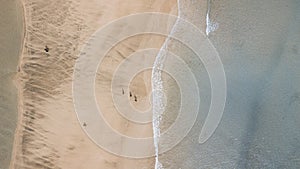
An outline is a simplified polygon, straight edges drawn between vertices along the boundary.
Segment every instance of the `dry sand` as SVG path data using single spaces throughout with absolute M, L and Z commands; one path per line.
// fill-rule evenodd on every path
M 26 30 L 24 48 L 20 64 L 19 83 L 19 122 L 15 137 L 13 160 L 11 162 L 11 168 L 52 168 L 75 169 L 108 169 L 112 168 L 129 169 L 154 168 L 154 158 L 142 159 L 132 159 L 115 156 L 101 149 L 88 138 L 81 128 L 74 110 L 72 95 L 72 78 L 75 61 L 79 54 L 80 50 L 90 36 L 103 25 L 119 17 L 135 13 L 152 11 L 176 14 L 177 5 L 175 0 L 116 0 L 112 1 L 100 0 L 85 1 L 81 0 L 50 1 L 36 0 L 23 0 L 25 10 Z M 114 128 L 125 134 L 132 136 L 152 136 L 152 124 L 137 126 L 121 118 L 113 107 L 109 91 L 112 75 L 111 73 L 122 60 L 120 58 L 125 57 L 137 50 L 147 47 L 160 48 L 165 37 L 141 35 L 126 40 L 119 44 L 110 52 L 102 63 L 101 69 L 98 73 L 96 87 L 98 103 L 105 105 L 105 116 Z M 140 102 L 131 101 L 137 108 L 144 109 L 149 108 L 149 102 L 145 101 L 149 94 L 151 74 L 147 71 L 135 77 L 129 88 L 144 101 Z M 48 52 L 44 49 L 49 48 Z
M 206 144 L 198 145 L 198 135 L 210 104 L 209 81 L 204 67 L 198 66 L 196 62 L 191 61 L 191 66 L 196 65 L 197 75 L 202 83 L 200 83 L 201 96 L 205 96 L 201 101 L 202 107 L 194 127 L 184 140 L 170 151 L 160 155 L 159 159 L 165 168 L 194 168 L 198 166 L 213 168 L 299 168 L 299 119 L 299 43 L 300 4 L 297 0 L 279 1 L 244 1 L 233 0 L 227 1 L 181 0 L 181 17 L 188 19 L 205 32 L 207 2 L 211 2 L 211 19 L 218 23 L 218 29 L 209 36 L 219 53 L 225 68 L 228 94 L 226 107 L 220 125 L 210 140 Z M 19 90 L 19 124 L 15 136 L 14 150 L 10 167 L 14 169 L 24 168 L 103 169 L 112 168 L 127 169 L 154 168 L 154 158 L 136 160 L 115 156 L 98 147 L 86 136 L 77 119 L 73 104 L 72 85 L 74 65 L 84 44 L 97 29 L 115 19 L 129 14 L 150 11 L 157 11 L 176 14 L 177 9 L 176 0 L 116 0 L 112 1 L 98 0 L 85 1 L 81 0 L 48 1 L 42 0 L 23 0 L 26 22 L 26 33 L 23 53 L 19 66 L 18 80 Z M 160 48 L 165 37 L 141 35 L 123 41 L 110 51 L 98 70 L 96 82 L 96 98 L 107 120 L 113 128 L 128 136 L 143 137 L 152 135 L 152 124 L 138 125 L 123 119 L 113 105 L 110 91 L 113 72 L 121 62 L 134 52 L 145 47 Z M 129 89 L 138 99 L 137 103 L 132 97 L 131 104 L 137 109 L 146 110 L 150 105 L 148 100 L 150 92 L 150 71 L 145 71 L 134 78 Z M 17 59 L 17 52 L 11 48 L 3 47 L 14 52 L 13 63 L 1 60 L 1 82 L 9 85 L 1 85 L 1 95 L 9 95 L 9 105 L 15 106 L 10 112 L 16 111 L 16 98 L 12 85 Z M 9 149 L 13 131 L 6 132 L 8 128 L 12 129 L 13 114 L 8 118 L 1 116 L 0 133 L 9 133 L 4 137 Z M 1 147 L 1 164 L 8 161 L 6 157 L 9 151 Z M 187 52 L 181 48 L 175 48 L 187 56 Z M 9 36 L 0 36 L 12 40 L 10 33 Z M 128 92 L 125 88 L 124 97 L 128 96 Z M 49 51 L 45 51 L 45 46 L 49 47 Z M 120 95 L 124 94 L 120 88 Z M 9 69 L 3 68 L 10 65 Z

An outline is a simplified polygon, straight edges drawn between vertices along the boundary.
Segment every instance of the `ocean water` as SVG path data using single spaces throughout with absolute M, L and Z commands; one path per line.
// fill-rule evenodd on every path
M 9 167 L 11 156 L 13 144 L 14 137 L 14 133 L 16 128 L 17 118 L 17 107 L 18 103 L 17 98 L 17 90 L 13 81 L 14 81 L 16 75 L 18 62 L 23 38 L 23 10 L 21 5 L 19 1 L 15 0 L 10 1 L 0 0 L 0 7 L 0 169 L 5 169 Z
M 199 103 L 199 109 L 195 121 L 183 121 L 179 124 L 179 128 L 183 128 L 192 124 L 192 128 L 184 138 L 168 151 L 163 152 L 167 142 L 172 143 L 176 140 L 176 135 L 165 139 L 159 138 L 156 144 L 159 154 L 157 158 L 157 168 L 173 169 L 228 168 L 299 168 L 300 164 L 300 90 L 299 86 L 300 78 L 300 4 L 298 0 L 278 1 L 265 0 L 261 1 L 239 1 L 235 0 L 223 1 L 209 0 L 209 22 L 214 24 L 214 29 L 203 29 L 202 22 L 210 26 L 207 20 L 199 21 L 202 17 L 199 11 L 202 5 L 199 1 L 179 0 L 180 17 L 189 21 L 199 28 L 215 47 L 223 64 L 226 77 L 226 103 L 222 118 L 214 133 L 205 143 L 199 144 L 199 136 L 208 114 L 210 108 L 212 95 L 211 90 L 210 77 L 203 63 L 190 47 L 175 39 L 170 39 L 164 48 L 177 55 L 185 62 L 181 65 L 175 65 L 176 58 L 167 53 L 162 64 L 163 69 L 167 67 L 170 72 L 184 72 L 171 74 L 173 80 L 169 77 L 153 73 L 160 81 L 156 87 L 160 87 L 167 98 L 167 103 L 159 112 L 159 132 L 153 134 L 163 135 L 179 116 L 180 112 L 189 117 L 188 111 L 183 111 L 181 107 L 193 107 L 198 94 L 200 98 Z M 186 25 L 180 22 L 173 27 L 174 31 L 171 34 L 184 38 L 193 39 L 191 32 L 186 30 Z M 200 47 L 196 50 L 202 51 L 208 55 L 214 53 L 200 43 L 191 45 Z M 185 79 L 184 84 L 191 87 L 190 91 L 180 85 L 180 79 Z M 155 101 L 162 101 L 162 95 L 158 93 Z M 185 97 L 182 92 L 187 93 L 189 101 L 182 101 Z M 193 74 L 194 80 L 188 79 L 189 74 Z M 184 66 L 189 67 L 190 71 L 183 71 Z M 193 88 L 195 80 L 196 81 L 197 91 Z M 154 102 L 154 106 L 162 104 Z M 183 133 L 179 130 L 178 135 Z
M 159 139 L 161 136 L 160 134 L 162 126 L 160 124 L 162 120 L 162 117 L 166 115 L 165 114 L 167 103 L 165 103 L 165 99 L 169 99 L 168 98 L 164 98 L 165 94 L 169 93 L 164 89 L 168 89 L 167 88 L 163 86 L 163 78 L 165 79 L 164 80 L 168 79 L 169 81 L 170 77 L 169 76 L 165 76 L 163 69 L 165 60 L 168 55 L 168 47 L 171 40 L 171 37 L 166 37 L 166 39 L 158 54 L 157 55 L 153 65 L 152 78 L 151 83 L 152 81 L 152 87 L 153 95 L 152 100 L 153 122 L 152 120 L 153 128 L 153 138 L 155 150 L 155 169 L 163 169 L 163 165 L 159 162 Z M 176 30 L 179 23 L 179 19 L 176 19 L 176 20 L 171 30 L 170 34 L 173 35 Z M 180 16 L 180 9 L 178 8 L 177 14 Z M 179 7 L 179 5 L 180 1 L 178 0 L 177 2 Z M 173 84 L 176 84 L 176 81 L 173 81 Z M 172 116 L 170 116 L 169 120 L 170 120 Z

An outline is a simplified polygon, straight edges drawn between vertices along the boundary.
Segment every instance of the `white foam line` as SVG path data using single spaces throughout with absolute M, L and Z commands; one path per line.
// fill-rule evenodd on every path
M 153 116 L 152 121 L 153 129 L 153 133 L 155 152 L 155 169 L 163 169 L 163 165 L 159 162 L 159 147 L 160 127 L 160 123 L 162 115 L 163 111 L 164 113 L 165 106 L 163 102 L 163 83 L 161 77 L 161 71 L 163 67 L 163 63 L 165 59 L 167 52 L 167 46 L 170 39 L 170 35 L 168 35 L 156 58 L 153 66 L 152 77 L 152 84 L 153 96 L 152 100 L 153 104 L 152 103 L 153 109 Z M 180 14 L 180 0 L 177 0 L 178 10 L 178 17 L 174 25 L 171 30 L 170 34 L 173 34 L 175 30 L 177 23 L 178 25 Z
M 211 21 L 210 18 L 211 2 L 211 0 L 207 0 L 207 6 L 206 21 L 206 35 L 208 36 L 211 32 L 215 31 L 218 27 L 218 24 Z

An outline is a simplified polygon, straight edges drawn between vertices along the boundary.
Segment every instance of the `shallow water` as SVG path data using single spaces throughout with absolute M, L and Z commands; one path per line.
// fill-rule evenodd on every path
M 14 133 L 16 127 L 17 119 L 17 91 L 13 82 L 13 80 L 16 74 L 20 51 L 21 50 L 23 35 L 23 19 L 22 12 L 23 10 L 19 1 L 14 0 L 10 1 L 0 0 L 0 7 L 0 168 L 4 169 L 8 168 L 10 161 L 13 143 Z
M 225 110 L 220 125 L 210 139 L 202 145 L 198 143 L 199 135 L 207 114 L 210 105 L 211 93 L 209 78 L 204 66 L 191 50 L 174 41 L 170 42 L 169 50 L 179 55 L 187 63 L 195 77 L 201 99 L 200 110 L 195 124 L 189 134 L 173 149 L 158 156 L 164 168 L 180 168 L 184 169 L 203 168 L 296 168 L 300 165 L 299 158 L 299 111 L 299 54 L 299 2 L 293 1 L 239 1 L 235 0 L 225 1 L 211 1 L 210 12 L 210 20 L 218 24 L 218 29 L 210 33 L 209 37 L 217 49 L 224 65 L 227 81 L 227 98 Z M 82 161 L 101 162 L 101 160 L 87 158 L 96 156 L 107 158 L 106 154 L 98 153 L 98 147 L 90 145 L 89 141 L 80 141 L 81 146 L 77 146 L 79 141 L 86 136 L 81 133 L 73 108 L 70 83 L 72 71 L 80 37 L 80 33 L 73 31 L 68 32 L 70 28 L 74 28 L 74 24 L 82 25 L 85 19 L 77 18 L 78 14 L 69 3 L 65 1 L 59 8 L 53 4 L 45 4 L 49 7 L 34 11 L 36 3 L 28 3 L 28 9 L 32 9 L 30 19 L 41 22 L 29 26 L 30 36 L 27 44 L 28 52 L 24 60 L 23 68 L 24 74 L 23 79 L 27 85 L 24 90 L 26 106 L 24 132 L 23 138 L 26 144 L 20 145 L 20 153 L 17 157 L 25 160 L 25 165 L 33 167 L 73 166 L 81 168 L 78 164 L 83 165 Z M 161 130 L 165 131 L 174 121 L 180 110 L 181 88 L 171 77 L 162 75 L 163 84 L 168 103 L 161 122 Z M 180 16 L 192 22 L 205 32 L 206 16 L 200 1 L 181 0 Z M 12 96 L 7 105 L 16 106 L 16 94 L 11 82 L 13 73 L 1 78 L 9 81 L 8 85 L 1 85 L 1 94 Z M 1 119 L 1 133 L 6 133 L 12 140 L 13 130 L 2 130 L 12 128 L 3 125 L 14 125 L 9 122 L 15 120 L 16 114 L 7 114 L 12 120 Z M 179 66 L 171 67 L 183 79 L 187 77 Z M 58 14 L 64 13 L 68 9 L 67 16 L 62 15 L 49 15 L 54 8 Z M 52 51 L 46 55 L 43 49 L 48 44 Z M 118 165 L 120 160 L 114 158 L 108 164 Z M 17 57 L 12 65 L 12 72 L 16 71 Z M 185 93 L 191 96 L 198 93 L 190 90 Z M 178 28 L 177 33 L 183 36 L 188 36 L 185 32 L 181 32 Z M 189 125 L 190 121 L 184 121 L 181 126 Z M 57 24 L 58 29 L 53 29 L 52 23 Z M 47 18 L 54 22 L 42 22 Z M 8 159 L 0 160 L 2 168 L 2 160 L 8 164 Z M 160 143 L 159 150 L 166 145 Z M 23 166 L 19 160 L 16 166 Z M 192 81 L 186 81 L 187 87 Z M 41 146 L 46 151 L 39 151 Z M 136 161 L 131 162 L 139 167 Z M 58 27 L 64 23 L 66 27 Z M 44 27 L 38 31 L 34 29 Z M 79 161 L 75 156 L 81 158 Z M 2 123 L 4 121 L 10 124 Z
M 300 125 L 300 99 L 299 95 L 300 91 L 299 85 L 300 79 L 300 60 L 299 56 L 300 44 L 300 3 L 296 1 L 273 1 L 269 0 L 259 1 L 241 1 L 232 0 L 228 1 L 211 1 L 210 19 L 218 24 L 218 29 L 210 33 L 209 38 L 216 48 L 223 63 L 227 82 L 227 94 L 225 110 L 221 122 L 212 136 L 203 144 L 199 144 L 198 139 L 210 105 L 211 91 L 208 75 L 203 64 L 192 51 L 177 42 L 172 41 L 168 49 L 181 57 L 191 69 L 196 78 L 201 99 L 198 116 L 193 127 L 187 136 L 174 148 L 169 151 L 159 155 L 159 160 L 165 168 L 195 169 L 200 168 L 299 168 L 300 164 L 300 133 L 299 129 Z M 181 1 L 182 17 L 192 22 L 205 32 L 198 20 L 202 15 L 196 11 L 198 3 L 194 1 Z M 180 100 L 178 88 L 171 89 L 175 85 L 163 78 L 165 92 L 167 92 L 168 104 L 176 104 Z M 178 106 L 167 106 L 160 127 L 164 132 L 179 111 Z M 182 25 L 178 25 L 178 34 L 188 36 L 187 32 L 180 31 Z M 162 142 L 159 147 L 165 147 Z M 187 121 L 181 125 L 188 125 Z M 178 67 L 173 68 L 178 71 Z

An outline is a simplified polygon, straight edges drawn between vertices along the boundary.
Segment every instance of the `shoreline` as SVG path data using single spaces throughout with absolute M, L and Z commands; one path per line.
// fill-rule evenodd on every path
M 18 0 L 13 1 L 3 2 L 3 9 L 0 9 L 5 13 L 2 13 L 1 23 L 6 24 L 1 27 L 1 42 L 5 44 L 1 45 L 1 56 L 0 75 L 1 80 L 0 95 L 1 101 L 0 105 L 1 121 L 0 142 L 2 143 L 1 148 L 1 159 L 0 163 L 4 166 L 0 166 L 1 167 L 8 168 L 10 167 L 10 163 L 13 158 L 14 150 L 14 144 L 16 133 L 18 126 L 19 115 L 18 94 L 18 86 L 16 81 L 18 72 L 18 64 L 20 60 L 22 54 L 24 38 L 25 33 L 22 6 Z
M 22 89 L 21 84 L 19 80 L 20 76 L 20 69 L 23 53 L 26 37 L 26 23 L 27 25 L 26 18 L 26 13 L 24 4 L 23 0 L 19 0 L 17 1 L 22 10 L 23 30 L 23 35 L 21 48 L 19 52 L 19 57 L 17 69 L 17 73 L 14 80 L 14 83 L 18 94 L 17 95 L 17 125 L 14 134 L 13 144 L 10 162 L 9 165 L 9 169 L 13 169 L 13 165 L 16 159 L 17 150 L 17 146 L 21 139 L 20 134 L 20 130 L 23 118 L 23 112 L 21 98 L 23 98 L 21 90 Z
M 97 148 L 97 146 L 88 139 L 82 130 L 73 110 L 68 97 L 63 97 L 55 93 L 51 94 L 52 90 L 59 90 L 66 95 L 70 95 L 69 85 L 70 81 L 67 68 L 65 71 L 67 80 L 65 81 L 55 89 L 51 89 L 57 82 L 41 91 L 33 86 L 44 86 L 49 84 L 37 84 L 39 77 L 32 77 L 33 82 L 28 81 L 28 75 L 34 76 L 27 73 L 33 71 L 45 72 L 44 77 L 51 80 L 51 74 L 54 75 L 56 71 L 48 72 L 49 70 L 58 68 L 49 66 L 48 60 L 43 56 L 45 55 L 53 61 L 58 60 L 67 65 L 72 65 L 74 61 L 61 60 L 61 53 L 51 54 L 52 49 L 58 44 L 67 45 L 67 43 L 51 37 L 55 35 L 55 32 L 49 32 L 51 36 L 46 38 L 43 43 L 35 43 L 36 33 L 42 33 L 43 30 L 38 29 L 34 31 L 31 30 L 33 26 L 31 20 L 36 20 L 37 16 L 31 11 L 31 6 L 26 6 L 27 1 L 21 0 L 23 9 L 24 29 L 23 47 L 20 56 L 18 64 L 20 71 L 17 77 L 18 79 L 16 84 L 18 91 L 18 122 L 16 130 L 14 134 L 14 141 L 10 165 L 10 169 L 25 166 L 37 167 L 43 165 L 47 167 L 77 168 L 83 165 L 79 160 L 84 160 L 88 165 L 84 167 L 92 168 L 96 167 L 93 156 L 97 157 L 98 165 L 105 167 L 106 166 L 117 165 L 121 168 L 131 167 L 136 168 L 143 166 L 153 166 L 153 159 L 145 159 L 137 160 L 117 157 L 103 150 Z M 79 50 L 85 42 L 87 37 L 94 32 L 96 28 L 103 25 L 112 20 L 132 13 L 154 11 L 171 13 L 174 6 L 173 2 L 152 2 L 147 7 L 146 2 L 139 2 L 135 8 L 134 4 L 127 3 L 118 4 L 119 9 L 109 6 L 115 11 L 110 11 L 103 6 L 104 14 L 100 18 L 101 22 L 95 23 L 96 18 L 100 17 L 90 13 L 90 11 L 99 11 L 102 7 L 95 8 L 92 2 L 84 2 L 78 1 L 68 1 L 61 5 L 70 8 L 70 14 L 69 19 L 75 19 L 75 21 L 66 21 L 65 26 L 74 22 L 78 25 L 79 35 L 73 51 L 69 54 L 78 56 Z M 147 127 L 141 127 L 144 129 L 138 129 L 131 126 L 125 130 L 122 129 L 123 121 L 113 121 L 114 127 L 121 128 L 122 131 L 130 135 L 144 134 L 145 130 L 149 134 Z M 162 38 L 151 38 L 148 43 L 147 38 L 133 40 L 131 44 L 139 44 L 133 48 L 139 49 L 149 44 L 153 46 L 158 46 Z M 50 54 L 35 50 L 42 48 L 44 44 L 50 46 Z M 63 119 L 69 119 L 70 122 L 65 125 L 63 130 L 57 127 L 64 123 Z M 62 35 L 72 35 L 73 33 L 77 36 L 75 31 L 71 30 L 62 33 Z M 133 88 L 138 92 L 142 92 L 136 86 L 145 82 L 139 81 Z M 41 65 L 45 70 L 34 69 L 35 65 Z M 85 16 L 85 21 L 80 20 L 83 13 Z M 54 16 L 50 14 L 48 19 L 54 19 Z M 87 154 L 87 157 L 82 157 L 81 153 Z M 60 108 L 60 102 L 66 103 Z M 42 60 L 33 61 L 34 57 Z M 38 150 L 42 145 L 45 150 Z M 58 144 L 56 140 L 63 137 Z M 97 0 L 98 4 L 104 0 Z M 61 110 L 55 114 L 57 108 Z M 51 8 L 58 5 L 52 4 Z M 120 50 L 126 50 L 123 46 Z M 70 44 L 74 41 L 70 39 Z M 32 54 L 34 50 L 36 54 Z M 22 160 L 26 157 L 26 161 Z M 39 99 L 42 98 L 42 103 Z M 41 161 L 47 161 L 47 163 Z

